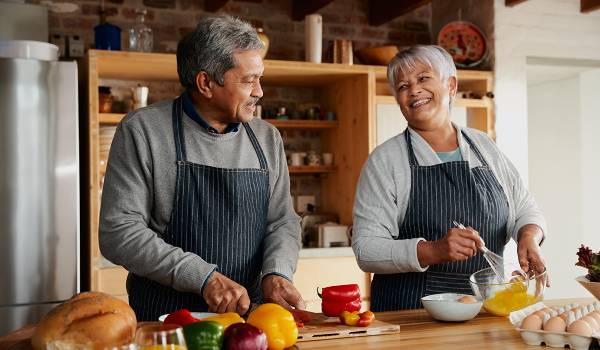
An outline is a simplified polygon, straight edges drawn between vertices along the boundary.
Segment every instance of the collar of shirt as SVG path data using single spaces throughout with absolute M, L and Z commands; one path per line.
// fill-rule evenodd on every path
M 183 101 L 183 109 L 186 114 L 193 120 L 208 131 L 208 132 L 218 134 L 219 132 L 214 128 L 207 123 L 196 110 L 193 103 L 191 98 L 186 90 L 183 94 L 182 103 Z M 239 123 L 230 123 L 224 131 L 224 135 L 231 132 L 237 132 L 239 128 Z

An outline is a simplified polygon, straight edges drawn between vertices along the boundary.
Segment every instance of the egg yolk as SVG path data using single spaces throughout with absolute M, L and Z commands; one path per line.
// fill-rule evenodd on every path
M 484 300 L 483 305 L 487 311 L 495 315 L 502 316 L 506 316 L 511 312 L 521 309 L 540 300 L 542 298 L 527 294 L 527 288 L 523 282 L 515 282 L 503 290 L 496 292 L 491 298 Z

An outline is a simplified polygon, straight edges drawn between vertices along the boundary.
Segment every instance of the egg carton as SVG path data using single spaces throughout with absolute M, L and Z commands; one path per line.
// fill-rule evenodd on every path
M 548 306 L 542 302 L 538 302 L 520 310 L 510 313 L 509 318 L 513 326 L 519 331 L 524 342 L 528 345 L 545 345 L 549 347 L 555 347 L 562 348 L 568 345 L 570 349 L 581 350 L 588 350 L 594 341 L 600 343 L 600 332 L 596 332 L 589 337 L 566 332 L 553 332 L 541 330 L 528 330 L 519 328 L 524 318 L 536 311 L 540 310 Z M 594 306 L 595 310 L 600 310 L 600 304 L 595 302 Z M 569 304 L 569 309 L 578 306 L 578 304 Z

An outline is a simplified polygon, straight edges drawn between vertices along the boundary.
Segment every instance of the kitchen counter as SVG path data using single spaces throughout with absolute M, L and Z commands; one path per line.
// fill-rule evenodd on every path
M 528 346 L 522 340 L 519 333 L 514 328 L 506 317 L 497 317 L 483 311 L 474 319 L 467 322 L 454 323 L 448 322 L 439 322 L 432 319 L 424 309 L 391 312 L 377 313 L 375 318 L 390 323 L 400 325 L 400 333 L 392 335 L 371 336 L 303 342 L 298 344 L 298 349 L 337 349 L 341 350 L 386 349 L 441 349 L 446 350 L 459 349 L 463 350 L 474 349 L 501 349 L 505 350 L 520 349 L 551 349 L 538 346 Z M 568 299 L 543 301 L 548 305 L 563 305 L 573 302 L 581 304 L 588 304 L 595 301 L 592 297 L 582 299 Z
M 302 342 L 297 344 L 298 349 L 334 349 L 346 350 L 350 347 L 354 350 L 371 349 L 442 349 L 446 350 L 459 349 L 534 349 L 544 349 L 543 347 L 526 345 L 522 340 L 519 334 L 505 317 L 497 317 L 483 312 L 474 319 L 467 322 L 455 323 L 434 321 L 423 309 L 377 313 L 376 318 L 386 322 L 400 325 L 400 334 L 371 336 Z M 21 330 L 0 338 L 0 349 L 14 350 L 21 349 L 30 349 L 27 338 L 31 336 L 33 327 L 29 326 Z M 581 304 L 586 304 L 596 301 L 592 298 L 582 298 L 578 299 L 565 299 L 544 301 L 548 305 L 563 305 L 574 302 Z

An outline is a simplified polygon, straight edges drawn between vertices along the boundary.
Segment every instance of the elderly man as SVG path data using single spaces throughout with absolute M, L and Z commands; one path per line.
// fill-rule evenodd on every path
M 286 307 L 304 308 L 304 303 L 291 281 L 296 267 L 300 245 L 299 219 L 293 209 L 289 187 L 289 177 L 282 140 L 277 130 L 269 124 L 253 118 L 256 103 L 263 95 L 260 81 L 264 69 L 260 53 L 263 46 L 252 27 L 247 23 L 229 16 L 206 18 L 178 44 L 177 65 L 180 82 L 187 90 L 173 101 L 160 102 L 130 113 L 120 124 L 112 144 L 103 191 L 100 219 L 100 248 L 105 257 L 129 270 L 127 285 L 129 301 L 139 320 L 156 320 L 159 315 L 183 308 L 198 311 L 246 313 L 252 303 L 263 301 L 274 302 Z

